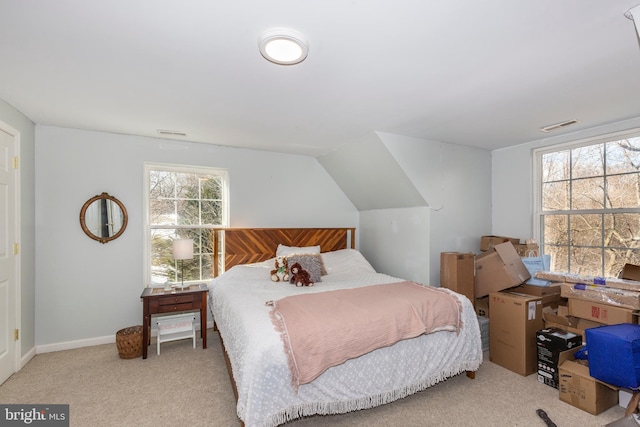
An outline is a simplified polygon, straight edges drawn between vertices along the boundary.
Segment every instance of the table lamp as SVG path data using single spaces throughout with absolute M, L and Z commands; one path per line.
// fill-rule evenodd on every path
M 181 279 L 182 287 L 184 287 L 184 274 L 183 261 L 186 259 L 193 259 L 193 239 L 174 239 L 172 245 L 173 259 L 181 261 Z

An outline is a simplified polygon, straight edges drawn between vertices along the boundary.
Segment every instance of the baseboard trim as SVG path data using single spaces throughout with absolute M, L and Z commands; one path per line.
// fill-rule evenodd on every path
M 27 357 L 26 355 L 22 358 L 23 362 L 26 358 L 26 362 L 21 366 L 24 366 L 35 354 L 39 354 L 73 349 L 92 346 L 115 343 L 115 333 L 112 335 L 64 342 L 40 345 L 36 345 L 35 349 L 29 352 L 35 351 L 34 355 Z M 213 328 L 214 322 L 210 319 L 207 323 L 207 328 Z M 156 330 L 152 328 L 151 337 L 156 336 Z M 200 330 L 200 326 L 198 322 L 195 329 Z
M 21 361 L 20 368 L 21 369 L 37 354 L 35 345 L 25 354 L 21 357 Z
M 104 344 L 115 343 L 115 334 L 113 335 L 86 339 L 62 342 L 58 343 L 39 345 L 36 346 L 36 354 L 39 354 L 67 350 L 85 347 L 100 345 Z

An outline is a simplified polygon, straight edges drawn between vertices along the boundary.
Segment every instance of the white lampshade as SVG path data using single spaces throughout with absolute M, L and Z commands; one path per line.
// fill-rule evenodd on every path
M 184 260 L 193 258 L 193 246 L 194 242 L 193 239 L 175 239 L 172 244 L 173 258 L 176 260 Z

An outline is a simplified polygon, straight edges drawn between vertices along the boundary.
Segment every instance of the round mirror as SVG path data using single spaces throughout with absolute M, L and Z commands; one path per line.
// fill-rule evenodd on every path
M 117 199 L 107 193 L 103 193 L 88 200 L 83 206 L 80 212 L 80 223 L 83 230 L 89 237 L 103 244 L 115 239 L 121 235 L 126 228 L 128 220 L 127 212 L 123 204 Z

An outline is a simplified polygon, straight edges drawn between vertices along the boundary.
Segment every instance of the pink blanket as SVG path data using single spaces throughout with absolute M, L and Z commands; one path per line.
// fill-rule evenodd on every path
M 410 282 L 401 282 L 365 287 L 291 296 L 267 303 L 273 306 L 270 316 L 282 339 L 288 359 L 294 387 L 310 382 L 331 367 L 379 348 L 389 346 L 401 340 L 438 331 L 459 331 L 462 326 L 461 314 L 462 308 L 458 299 L 447 291 Z

